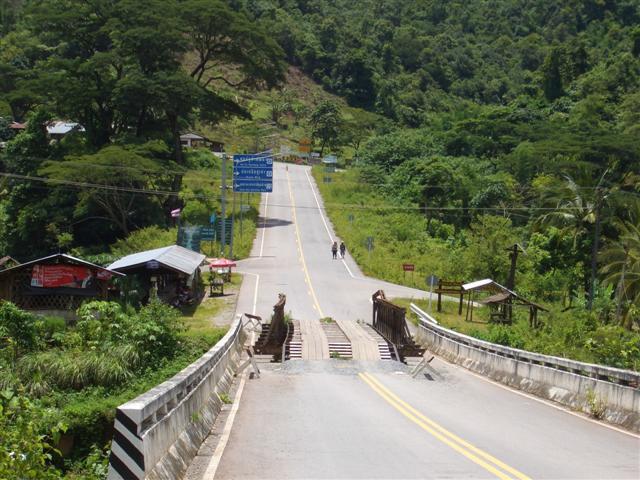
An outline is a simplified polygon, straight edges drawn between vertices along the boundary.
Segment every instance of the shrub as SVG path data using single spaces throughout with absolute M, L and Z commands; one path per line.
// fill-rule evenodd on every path
M 106 302 L 96 301 L 87 303 L 78 309 L 79 320 L 76 329 L 80 335 L 84 345 L 99 349 L 103 345 L 134 345 L 141 365 L 150 365 L 159 358 L 172 356 L 177 347 L 178 335 L 182 328 L 178 313 L 174 308 L 162 303 L 158 300 L 154 300 L 148 305 L 142 308 L 138 314 L 128 314 L 124 313 L 121 306 L 114 302 Z
M 20 309 L 12 303 L 8 302 L 4 302 L 0 304 L 0 348 L 7 346 L 12 352 L 14 358 L 23 353 L 35 349 L 38 345 L 38 325 L 39 321 L 37 317 Z
M 178 333 L 184 329 L 177 310 L 163 303 L 156 299 L 141 309 L 131 335 L 131 339 L 138 349 L 146 358 L 146 362 L 149 363 L 163 357 L 172 357 L 178 346 Z
M 585 342 L 585 346 L 589 351 L 593 353 L 595 362 L 621 368 L 640 370 L 640 337 L 637 333 L 631 332 L 619 326 L 601 326 L 591 333 Z
M 46 316 L 48 317 L 43 317 L 40 323 L 40 330 L 39 334 L 43 337 L 44 340 L 50 343 L 57 343 L 61 341 L 66 330 L 66 321 L 64 318 L 55 316 Z
M 471 335 L 486 341 L 514 348 L 523 349 L 525 346 L 525 341 L 520 335 L 520 333 L 511 326 L 491 324 L 486 331 L 475 331 L 471 333 Z
M 65 431 L 65 425 L 57 424 L 46 434 L 41 431 L 44 414 L 42 410 L 38 409 L 24 396 L 16 394 L 10 391 L 5 391 L 0 394 L 0 447 L 0 478 L 7 479 L 31 479 L 46 480 L 62 478 L 60 472 L 48 463 L 52 459 L 52 455 L 55 451 L 50 442 L 55 443 L 59 433 Z
M 175 229 L 170 229 L 166 230 L 156 226 L 151 226 L 132 232 L 127 238 L 116 241 L 111 247 L 112 254 L 119 256 L 119 257 L 142 251 L 168 246 L 176 243 L 177 233 Z

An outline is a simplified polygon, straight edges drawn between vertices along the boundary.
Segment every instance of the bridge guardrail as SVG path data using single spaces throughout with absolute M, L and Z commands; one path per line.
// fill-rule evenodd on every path
M 581 362 L 563 358 L 545 355 L 495 344 L 462 334 L 438 325 L 436 320 L 411 302 L 410 308 L 419 318 L 421 327 L 430 329 L 439 335 L 465 345 L 504 357 L 547 367 L 625 386 L 638 387 L 640 383 L 640 373 L 628 370 Z
M 209 431 L 223 403 L 216 393 L 222 387 L 224 391 L 230 385 L 233 375 L 232 369 L 237 365 L 245 336 L 242 326 L 241 316 L 238 316 L 225 336 L 204 355 L 170 379 L 117 408 L 108 477 L 110 479 L 145 479 L 153 470 L 155 478 L 178 478 L 185 465 L 185 451 L 191 452 L 194 456 Z M 179 458 L 171 458 L 170 448 L 178 444 L 180 452 L 176 454 Z
M 433 323 L 433 319 L 412 303 L 411 309 L 419 317 L 419 327 L 417 335 L 430 351 L 451 362 L 498 382 L 562 404 L 576 410 L 589 413 L 593 416 L 622 426 L 636 432 L 640 432 L 640 389 L 638 385 L 640 374 L 637 372 L 581 362 L 526 351 L 494 344 L 453 331 Z

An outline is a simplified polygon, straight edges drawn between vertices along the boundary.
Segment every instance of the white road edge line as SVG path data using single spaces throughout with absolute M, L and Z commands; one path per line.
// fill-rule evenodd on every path
M 314 188 L 313 189 L 313 184 L 309 176 L 308 169 L 305 169 L 305 174 L 309 183 L 310 187 L 316 203 L 323 223 L 328 234 L 330 240 L 333 241 L 333 237 L 327 223 Z M 343 258 L 342 257 L 341 261 L 352 278 L 356 278 L 352 272 Z
M 586 421 L 630 436 L 635 438 L 640 439 L 640 435 L 634 433 L 604 422 L 597 421 L 588 417 L 583 414 L 574 411 L 567 407 L 557 404 L 553 402 L 530 394 L 513 388 L 495 381 L 489 378 L 467 369 L 454 363 L 451 363 L 441 357 L 437 356 L 437 358 L 445 363 L 463 371 L 469 374 L 503 389 L 524 397 L 538 402 Z
M 252 312 L 253 315 L 256 315 L 257 301 L 258 293 L 258 289 L 260 277 L 259 274 L 253 274 L 251 275 L 255 275 L 256 279 L 254 293 Z
M 246 380 L 246 373 L 242 375 L 241 380 L 232 405 L 230 413 L 226 421 L 221 437 L 212 457 L 204 473 L 203 478 L 207 480 L 213 480 L 230 436 L 236 414 L 239 408 L 239 405 Z
M 265 198 L 264 213 L 262 229 L 262 234 L 260 250 L 259 255 L 261 257 L 263 256 L 264 242 L 266 233 L 266 229 L 267 213 L 268 205 L 269 193 L 266 193 Z
M 260 276 L 258 274 L 250 272 L 241 271 L 237 271 L 237 273 L 244 275 L 251 275 L 256 277 L 253 302 L 252 313 L 254 315 L 256 314 L 257 304 L 258 289 Z

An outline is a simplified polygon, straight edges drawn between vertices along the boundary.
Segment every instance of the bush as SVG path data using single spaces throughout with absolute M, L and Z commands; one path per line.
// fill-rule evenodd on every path
M 596 363 L 609 365 L 620 368 L 632 369 L 637 371 L 640 370 L 640 337 L 637 333 L 631 332 L 619 326 L 601 326 L 591 333 L 585 342 L 585 346 L 594 356 L 594 360 Z
M 142 366 L 151 364 L 159 358 L 172 356 L 177 347 L 178 335 L 183 328 L 177 310 L 155 299 L 148 305 L 142 308 L 138 314 L 128 314 L 124 313 L 121 306 L 114 302 L 106 302 L 96 301 L 87 303 L 78 309 L 79 320 L 76 329 L 80 336 L 83 344 L 92 348 L 102 349 L 103 345 L 129 345 L 133 346 Z
M 515 330 L 512 326 L 491 324 L 486 331 L 475 331 L 470 334 L 473 336 L 489 342 L 498 344 L 513 348 L 521 349 L 525 348 L 525 341 L 521 336 L 519 332 Z
M 157 226 L 150 226 L 131 233 L 127 238 L 116 241 L 111 247 L 111 253 L 119 257 L 125 256 L 134 253 L 168 246 L 176 243 L 177 234 L 176 229 L 163 229 Z
M 41 429 L 44 422 L 44 414 L 42 410 L 38 409 L 24 396 L 16 394 L 10 391 L 5 391 L 0 394 L 0 447 L 0 479 L 31 479 L 46 480 L 62 478 L 60 472 L 49 464 L 55 451 L 52 445 L 56 440 L 59 433 L 65 430 L 64 424 L 58 424 L 47 432 L 43 433 Z
M 3 301 L 0 305 L 0 349 L 8 348 L 11 352 L 14 358 L 21 354 L 35 349 L 39 345 L 38 333 L 39 321 L 36 316 L 20 309 L 12 303 Z
M 56 342 L 54 343 L 60 342 L 67 328 L 65 319 L 61 317 L 53 316 L 42 317 L 40 325 L 40 334 L 44 340 L 50 343 Z

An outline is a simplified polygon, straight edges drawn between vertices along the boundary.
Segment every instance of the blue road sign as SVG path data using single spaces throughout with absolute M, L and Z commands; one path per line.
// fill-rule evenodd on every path
M 215 232 L 215 228 L 213 227 L 202 227 L 201 230 L 201 240 L 206 241 L 212 241 L 214 240 Z
M 246 155 L 234 155 L 233 182 L 233 188 L 234 192 L 244 192 L 267 193 L 272 192 L 273 180 L 273 158 L 267 154 L 248 154 Z
M 247 167 L 263 167 L 272 166 L 273 162 L 273 155 L 266 153 L 262 154 L 244 154 L 234 155 L 233 157 L 234 169 L 237 165 L 241 165 Z
M 271 193 L 273 190 L 273 185 L 271 179 L 267 182 L 252 180 L 248 181 L 239 179 L 241 180 L 234 180 L 234 192 L 243 193 Z
M 258 180 L 271 179 L 273 172 L 272 167 L 247 167 L 239 165 L 235 167 L 233 172 L 234 180 L 239 177 L 244 180 Z

